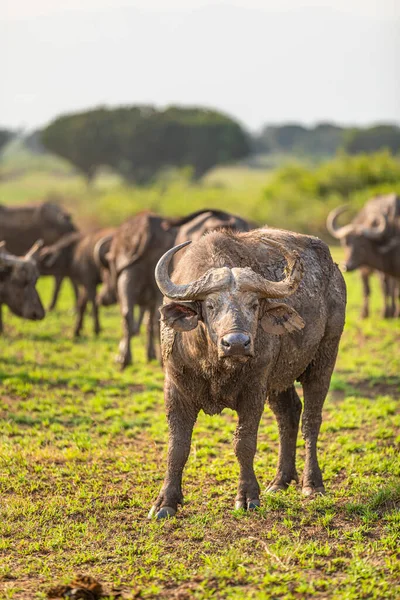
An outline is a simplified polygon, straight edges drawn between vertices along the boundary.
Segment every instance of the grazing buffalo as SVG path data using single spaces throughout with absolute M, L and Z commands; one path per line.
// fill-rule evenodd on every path
M 22 257 L 18 257 L 11 254 L 6 250 L 5 242 L 0 242 L 0 308 L 2 304 L 7 305 L 14 314 L 25 319 L 36 320 L 40 320 L 44 318 L 45 312 L 39 296 L 35 287 L 39 274 L 35 259 L 41 243 L 37 243 Z
M 345 271 L 350 271 L 360 268 L 364 300 L 361 314 L 362 318 L 369 317 L 369 299 L 370 293 L 369 278 L 374 270 L 379 271 L 384 300 L 383 318 L 395 316 L 396 308 L 396 291 L 398 287 L 399 268 L 391 264 L 398 254 L 400 230 L 400 197 L 395 194 L 374 197 L 366 203 L 350 224 L 341 227 L 337 226 L 338 217 L 347 210 L 346 206 L 339 207 L 331 212 L 327 219 L 327 228 L 331 235 L 340 241 L 346 252 L 344 266 Z
M 106 304 L 109 291 L 116 288 L 123 320 L 123 336 L 120 343 L 117 360 L 123 369 L 132 362 L 132 357 L 130 340 L 139 330 L 145 310 L 149 313 L 147 332 L 147 357 L 149 361 L 157 356 L 153 337 L 158 337 L 159 329 L 157 309 L 163 300 L 154 278 L 154 268 L 161 255 L 176 243 L 199 238 L 205 233 L 217 229 L 229 229 L 237 231 L 247 231 L 251 228 L 246 221 L 223 211 L 205 209 L 191 214 L 179 219 L 166 219 L 150 213 L 141 213 L 122 224 L 117 231 L 112 242 L 108 258 L 110 264 L 111 282 L 99 293 L 99 303 Z M 140 313 L 138 323 L 134 318 L 134 305 L 139 305 Z
M 235 507 L 250 509 L 260 505 L 260 490 L 253 468 L 259 424 L 266 398 L 277 419 L 280 438 L 277 474 L 269 487 L 270 492 L 286 489 L 292 480 L 298 481 L 295 460 L 297 434 L 302 406 L 294 385 L 296 380 L 302 383 L 304 394 L 304 409 L 302 427 L 306 453 L 302 487 L 304 495 L 325 492 L 317 455 L 317 441 L 322 418 L 321 414 L 334 366 L 345 317 L 346 292 L 344 280 L 325 243 L 316 238 L 275 229 L 261 229 L 246 233 L 216 232 L 203 237 L 188 248 L 170 278 L 169 267 L 174 254 L 186 244 L 170 249 L 159 261 L 155 274 L 158 285 L 165 298 L 161 311 L 161 341 L 165 372 L 165 397 L 169 431 L 167 471 L 161 491 L 149 515 L 161 518 L 175 514 L 183 499 L 181 485 L 182 473 L 190 451 L 192 431 L 200 410 L 212 415 L 228 408 L 236 410 L 239 419 L 233 446 L 241 469 Z
M 73 336 L 78 337 L 81 332 L 84 316 L 88 301 L 92 303 L 92 312 L 94 324 L 94 333 L 99 335 L 100 327 L 98 312 L 98 305 L 96 301 L 96 293 L 97 285 L 101 283 L 103 273 L 107 271 L 106 255 L 110 246 L 114 229 L 102 229 L 102 230 L 86 234 L 74 233 L 65 236 L 54 244 L 43 248 L 39 254 L 38 263 L 41 274 L 46 275 L 54 275 L 64 277 L 68 276 L 79 289 L 77 308 L 77 316 Z
M 76 231 L 70 215 L 62 208 L 52 202 L 46 202 L 38 205 L 28 205 L 13 207 L 0 206 L 0 240 L 5 240 L 8 250 L 12 253 L 18 255 L 26 253 L 31 246 L 40 238 L 46 246 L 54 243 L 64 235 Z M 53 309 L 56 304 L 63 277 L 58 275 L 55 279 L 55 286 L 49 310 Z M 74 288 L 76 295 L 78 291 Z

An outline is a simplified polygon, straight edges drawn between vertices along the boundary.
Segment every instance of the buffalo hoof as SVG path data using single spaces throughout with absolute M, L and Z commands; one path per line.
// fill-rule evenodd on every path
M 324 495 L 326 494 L 324 486 L 313 487 L 311 486 L 306 486 L 302 488 L 302 494 L 306 497 L 310 497 L 320 495 Z
M 259 507 L 260 507 L 260 500 L 258 499 L 253 499 L 246 502 L 239 500 L 235 502 L 235 510 L 241 510 L 239 509 L 249 510 L 253 510 Z
M 266 493 L 273 494 L 281 491 L 285 491 L 288 489 L 288 485 L 286 484 L 273 484 L 266 489 Z
M 128 366 L 132 364 L 132 360 L 131 358 L 119 355 L 117 355 L 115 359 L 116 364 L 118 364 L 120 365 L 120 369 L 121 371 L 125 369 Z
M 175 516 L 177 511 L 173 508 L 168 506 L 165 506 L 161 507 L 158 511 L 157 507 L 153 506 L 149 512 L 148 514 L 148 518 L 151 519 L 155 518 L 158 520 L 169 518 Z

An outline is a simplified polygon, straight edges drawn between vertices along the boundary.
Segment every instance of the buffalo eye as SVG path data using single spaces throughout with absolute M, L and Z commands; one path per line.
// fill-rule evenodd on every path
M 254 302 L 252 303 L 250 308 L 254 311 L 256 311 L 258 309 L 259 305 L 259 303 L 258 302 Z
M 213 310 L 214 308 L 214 304 L 210 302 L 207 302 L 206 304 L 206 308 L 209 310 Z

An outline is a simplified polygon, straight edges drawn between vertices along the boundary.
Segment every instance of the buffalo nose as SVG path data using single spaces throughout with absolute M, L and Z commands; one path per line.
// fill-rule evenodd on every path
M 234 332 L 235 333 L 230 333 L 222 337 L 221 341 L 221 345 L 223 352 L 224 356 L 245 355 L 249 355 L 251 348 L 251 340 L 250 336 L 244 333 Z

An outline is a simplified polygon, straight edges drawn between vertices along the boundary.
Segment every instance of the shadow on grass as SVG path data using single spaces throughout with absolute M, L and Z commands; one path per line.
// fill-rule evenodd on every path
M 345 396 L 350 396 L 364 397 L 372 399 L 378 396 L 391 396 L 395 399 L 400 400 L 400 376 L 375 376 L 358 380 L 354 379 L 341 379 L 336 372 L 336 376 L 332 381 L 330 392 L 334 399 L 341 399 Z

